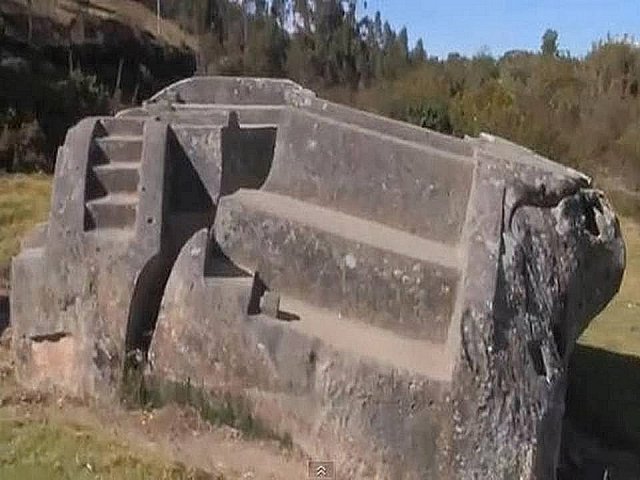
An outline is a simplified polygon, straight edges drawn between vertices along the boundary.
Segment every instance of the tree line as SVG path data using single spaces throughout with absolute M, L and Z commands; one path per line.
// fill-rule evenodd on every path
M 161 0 L 159 4 L 162 17 L 173 20 L 199 39 L 198 65 L 201 73 L 216 74 L 250 74 L 272 76 L 288 76 L 308 85 L 321 86 L 341 85 L 354 89 L 370 86 L 376 79 L 397 77 L 409 66 L 426 60 L 426 53 L 421 39 L 410 49 L 406 27 L 397 32 L 381 16 L 380 12 L 371 15 L 358 11 L 363 2 L 332 0 L 245 0 L 241 1 L 221 0 Z M 141 0 L 154 12 L 158 4 L 157 0 Z
M 586 56 L 578 58 L 559 48 L 559 33 L 550 29 L 542 33 L 539 51 L 510 51 L 497 58 L 484 50 L 470 57 L 451 52 L 446 59 L 432 56 L 422 39 L 410 46 L 406 27 L 396 31 L 378 12 L 368 12 L 366 2 L 331 0 L 243 0 L 161 0 L 162 15 L 175 21 L 199 38 L 198 68 L 201 73 L 289 77 L 332 99 L 454 135 L 476 135 L 481 131 L 491 132 L 527 146 L 542 154 L 607 178 L 615 178 L 629 190 L 640 192 L 640 48 L 630 37 L 606 38 L 594 43 Z M 144 0 L 150 8 L 156 8 L 156 0 Z
M 586 55 L 578 57 L 560 49 L 560 36 L 554 29 L 541 32 L 540 48 L 535 51 L 509 51 L 498 57 L 482 50 L 470 57 L 451 52 L 445 59 L 430 55 L 428 43 L 419 40 L 410 46 L 406 28 L 396 30 L 377 12 L 368 11 L 366 2 L 350 0 L 160 0 L 161 16 L 174 21 L 197 39 L 197 69 L 200 74 L 214 74 L 288 77 L 330 99 L 453 135 L 476 135 L 481 131 L 491 132 L 517 142 L 551 158 L 585 170 L 602 178 L 613 178 L 628 191 L 640 193 L 640 47 L 630 38 L 605 38 L 594 43 Z M 156 13 L 157 0 L 138 0 Z

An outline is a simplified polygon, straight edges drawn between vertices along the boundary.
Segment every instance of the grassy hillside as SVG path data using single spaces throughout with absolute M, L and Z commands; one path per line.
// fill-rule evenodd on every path
M 34 16 L 47 17 L 67 27 L 81 14 L 100 18 L 104 20 L 110 20 L 137 28 L 146 33 L 155 37 L 169 45 L 178 48 L 185 46 L 193 49 L 197 48 L 197 39 L 185 31 L 172 21 L 164 18 L 160 18 L 159 31 L 156 15 L 142 4 L 134 0 L 90 0 L 86 1 L 70 0 L 2 0 L 16 5 L 15 9 L 21 7 L 26 11 L 30 10 Z
M 163 19 L 158 26 L 155 13 L 138 2 L 125 0 L 1 0 L 0 5 L 0 170 L 12 172 L 53 171 L 57 148 L 63 142 L 66 131 L 82 118 L 92 115 L 106 115 L 140 102 L 167 85 L 192 75 L 195 69 L 194 37 L 169 20 Z
M 19 249 L 20 237 L 36 224 L 47 219 L 50 205 L 51 177 L 40 174 L 30 175 L 0 175 L 0 287 L 4 279 L 8 279 L 9 269 L 11 256 L 15 255 Z
M 640 223 L 630 219 L 623 219 L 622 228 L 627 250 L 627 265 L 621 288 L 618 294 L 607 307 L 591 324 L 581 339 L 581 343 L 588 346 L 602 348 L 614 352 L 633 355 L 640 357 Z
M 47 418 L 25 418 L 18 412 L 20 417 L 13 417 L 8 409 L 1 409 L 0 414 L 0 479 L 61 480 L 107 479 L 118 480 L 205 480 L 214 478 L 205 473 L 195 472 L 178 465 L 168 465 L 164 459 L 135 449 L 121 441 L 102 432 L 68 421 L 51 421 Z

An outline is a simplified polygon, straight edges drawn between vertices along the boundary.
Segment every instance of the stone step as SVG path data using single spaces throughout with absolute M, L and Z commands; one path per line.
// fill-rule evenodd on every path
M 381 328 L 369 325 L 360 321 L 342 316 L 334 310 L 317 307 L 290 297 L 282 297 L 280 304 L 281 315 L 296 319 L 288 323 L 288 328 L 309 337 L 321 340 L 326 346 L 338 351 L 342 351 L 378 364 L 419 375 L 423 375 L 431 379 L 445 382 L 451 379 L 453 363 L 446 345 L 400 336 Z
M 143 119 L 120 118 L 111 117 L 107 118 L 103 118 L 100 122 L 108 136 L 127 135 L 131 135 L 142 136 L 143 132 L 144 123 Z
M 140 163 L 136 162 L 118 162 L 99 165 L 93 167 L 96 177 L 108 192 L 113 193 L 135 193 L 138 187 Z
M 122 245 L 132 241 L 135 237 L 135 233 L 133 229 L 111 228 L 99 228 L 101 229 L 88 231 L 84 232 L 86 237 L 89 241 L 89 245 L 101 247 L 112 246 L 122 248 Z
M 460 251 L 457 245 L 448 245 L 426 239 L 377 223 L 288 197 L 263 191 L 242 190 L 220 200 L 215 226 L 216 239 L 225 255 L 246 271 L 257 272 L 269 288 L 364 321 L 391 330 L 402 335 L 438 342 L 445 341 L 453 311 L 461 267 Z
M 121 193 L 117 194 L 110 194 L 104 197 L 87 202 L 87 207 L 93 220 L 94 228 L 131 228 L 135 226 L 136 212 L 139 197 L 135 194 Z
M 205 276 L 204 281 L 205 285 L 211 288 L 226 289 L 234 291 L 238 290 L 250 292 L 254 282 L 254 278 L 250 276 Z
M 95 141 L 98 146 L 103 158 L 96 163 L 141 162 L 142 148 L 142 137 L 134 135 L 115 135 L 111 136 L 97 138 Z
M 284 110 L 283 106 L 237 105 L 227 105 L 221 104 L 200 106 L 191 104 L 175 105 L 172 116 L 176 124 L 188 125 L 190 124 L 201 125 L 205 124 L 214 125 L 227 126 L 231 112 L 236 112 L 241 128 L 258 128 L 254 125 L 266 125 L 271 126 L 280 124 Z
M 309 112 L 343 124 L 348 128 L 355 126 L 368 131 L 372 134 L 382 134 L 386 136 L 392 136 L 398 140 L 414 143 L 418 148 L 427 147 L 432 147 L 468 157 L 468 161 L 473 161 L 471 157 L 473 153 L 471 145 L 459 138 L 443 134 L 414 125 L 327 101 L 323 99 L 315 99 L 303 108 Z M 221 114 L 225 121 L 230 111 L 236 111 L 241 123 L 254 122 L 258 119 L 270 122 L 281 120 L 284 107 L 280 106 L 211 104 L 204 105 L 190 104 L 180 104 L 175 106 L 176 110 L 173 114 L 178 118 L 189 118 L 190 115 L 202 121 L 202 117 L 219 119 Z

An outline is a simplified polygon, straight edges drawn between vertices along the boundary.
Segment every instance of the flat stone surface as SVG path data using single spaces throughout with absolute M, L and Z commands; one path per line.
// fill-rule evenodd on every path
M 140 162 L 118 162 L 120 163 L 100 165 L 94 167 L 94 171 L 98 179 L 107 191 L 117 193 L 136 192 L 139 181 L 139 174 Z
M 342 237 L 353 242 L 362 243 L 377 249 L 384 250 L 419 261 L 435 263 L 451 269 L 461 268 L 461 253 L 457 247 L 429 240 L 376 222 L 370 221 L 338 211 L 301 201 L 294 198 L 263 191 L 242 190 L 229 199 L 222 201 L 228 203 L 237 202 L 249 208 L 254 209 L 320 230 L 333 235 Z
M 280 309 L 301 318 L 291 323 L 291 329 L 318 339 L 338 350 L 350 353 L 360 358 L 364 357 L 391 367 L 419 374 L 440 381 L 451 381 L 453 363 L 444 345 L 402 337 L 386 330 L 344 317 L 332 310 L 319 308 L 291 298 L 283 298 Z
M 459 241 L 466 213 L 474 166 L 473 162 L 468 158 L 393 137 L 305 112 L 290 110 L 281 127 L 282 135 L 277 144 L 272 172 L 263 189 L 293 197 L 380 223 L 437 241 L 454 244 Z
M 455 250 L 384 226 L 319 207 L 285 197 L 259 192 L 241 191 L 237 194 L 222 199 L 218 208 L 215 233 L 223 252 L 237 264 L 250 271 L 257 271 L 270 288 L 298 298 L 306 298 L 311 303 L 321 307 L 329 307 L 338 312 L 409 337 L 445 342 L 453 309 L 459 276 Z

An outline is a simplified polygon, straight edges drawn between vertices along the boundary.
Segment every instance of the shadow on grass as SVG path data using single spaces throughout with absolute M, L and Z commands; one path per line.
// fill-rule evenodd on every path
M 640 358 L 616 353 L 592 347 L 578 345 L 572 357 L 569 372 L 569 387 L 567 395 L 567 415 L 575 425 L 579 425 L 582 431 L 600 439 L 608 447 L 636 452 L 640 452 Z
M 559 480 L 634 480 L 640 478 L 640 358 L 578 344 L 570 363 L 566 410 L 563 431 L 563 442 Z

